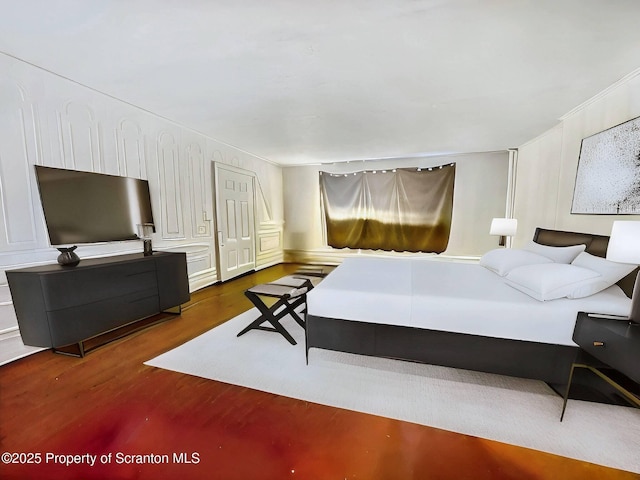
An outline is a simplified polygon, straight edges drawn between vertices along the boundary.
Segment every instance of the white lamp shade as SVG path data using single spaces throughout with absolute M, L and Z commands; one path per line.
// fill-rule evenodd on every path
M 515 236 L 517 229 L 517 219 L 505 218 L 494 218 L 491 223 L 490 231 L 490 235 L 511 236 Z
M 613 224 L 607 250 L 606 258 L 611 261 L 616 262 L 640 265 L 640 221 L 614 221 Z

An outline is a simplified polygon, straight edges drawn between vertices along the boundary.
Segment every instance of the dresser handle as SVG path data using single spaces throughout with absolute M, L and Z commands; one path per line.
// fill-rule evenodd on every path
M 593 346 L 598 347 L 604 347 L 605 345 L 605 343 L 601 341 L 594 341 L 593 344 Z

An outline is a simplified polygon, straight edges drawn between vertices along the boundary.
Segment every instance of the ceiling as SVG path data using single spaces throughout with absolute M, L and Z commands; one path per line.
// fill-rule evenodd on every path
M 282 165 L 502 150 L 518 146 L 555 126 L 562 115 L 640 67 L 640 0 L 273 0 L 0 0 L 0 51 L 171 120 L 223 142 Z

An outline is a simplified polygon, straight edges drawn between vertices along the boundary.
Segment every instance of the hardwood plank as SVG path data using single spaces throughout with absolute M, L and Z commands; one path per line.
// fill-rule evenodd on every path
M 43 461 L 38 465 L 0 465 L 0 478 L 5 479 L 225 479 L 395 479 L 638 479 L 638 475 L 501 443 L 394 420 L 325 406 L 146 366 L 143 362 L 179 345 L 252 307 L 242 293 L 245 289 L 295 271 L 297 265 L 280 265 L 195 292 L 181 315 L 98 348 L 83 358 L 73 358 L 44 351 L 0 367 L 0 451 L 5 452 L 112 455 L 106 464 L 66 466 Z M 160 461 L 168 454 L 168 463 L 153 464 L 117 463 L 116 454 L 129 455 L 155 454 Z M 184 459 L 198 463 L 174 463 L 173 453 Z

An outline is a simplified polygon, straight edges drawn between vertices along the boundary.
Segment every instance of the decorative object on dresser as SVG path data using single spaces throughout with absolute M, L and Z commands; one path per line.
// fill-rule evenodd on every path
M 80 260 L 78 256 L 74 251 L 78 246 L 73 246 L 71 247 L 61 247 L 57 248 L 60 252 L 59 256 L 57 257 L 57 261 L 60 265 L 68 267 L 74 267 L 79 264 Z
M 510 241 L 511 237 L 515 235 L 517 231 L 517 219 L 509 218 L 493 218 L 491 223 L 490 230 L 490 235 L 499 236 L 499 246 L 510 246 Z M 507 241 L 507 237 L 509 237 L 509 241 Z
M 143 241 L 143 252 L 145 256 L 153 254 L 152 239 L 152 234 L 154 231 L 154 224 L 150 223 L 137 224 L 138 230 L 138 235 Z
M 25 345 L 53 348 L 56 352 L 84 356 L 87 351 L 85 341 L 126 326 L 131 326 L 138 321 L 172 309 L 174 313 L 179 313 L 181 305 L 189 300 L 189 290 L 185 253 L 156 252 L 153 256 L 146 256 L 141 253 L 98 258 L 86 259 L 78 266 L 71 269 L 55 264 L 44 265 L 6 272 L 21 335 Z

